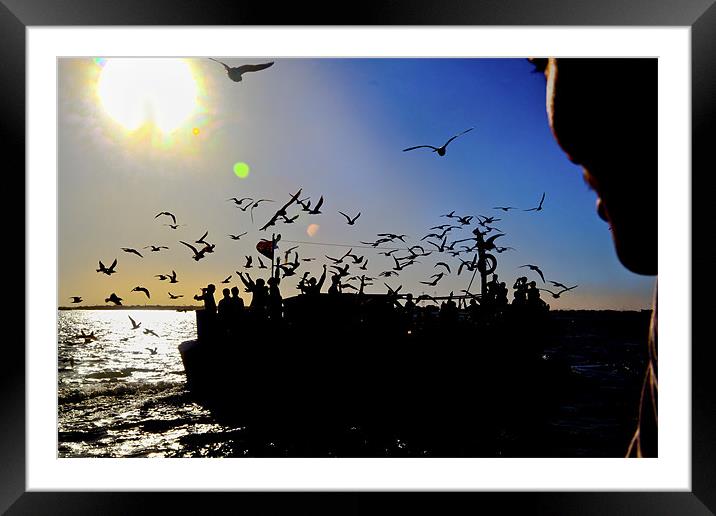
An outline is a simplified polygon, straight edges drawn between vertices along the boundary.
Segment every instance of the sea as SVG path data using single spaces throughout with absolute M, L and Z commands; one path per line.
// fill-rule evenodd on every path
M 267 435 L 252 427 L 227 425 L 216 420 L 210 411 L 195 401 L 186 387 L 184 370 L 178 349 L 179 343 L 196 337 L 196 324 L 194 311 L 127 309 L 123 310 L 58 310 L 58 365 L 57 390 L 58 457 L 290 457 L 295 447 L 288 436 Z M 549 416 L 541 433 L 526 446 L 507 430 L 473 456 L 623 457 L 636 423 L 636 412 L 646 359 L 646 340 L 650 312 L 565 311 L 552 313 L 558 329 L 542 352 L 543 359 L 564 365 L 570 376 L 569 388 L 562 393 L 557 409 Z M 356 422 L 340 430 L 339 435 L 314 449 L 316 456 L 354 456 L 415 457 L 444 456 L 444 450 L 412 445 L 405 437 L 389 431 L 369 434 Z M 130 318 L 142 325 L 134 330 Z M 470 450 L 469 442 L 461 450 Z

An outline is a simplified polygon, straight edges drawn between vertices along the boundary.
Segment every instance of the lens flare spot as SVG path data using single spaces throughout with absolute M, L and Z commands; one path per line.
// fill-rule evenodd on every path
M 243 162 L 238 162 L 234 164 L 233 169 L 234 173 L 237 177 L 242 179 L 248 177 L 250 170 L 249 165 Z
M 200 132 L 199 128 L 195 127 L 196 128 L 193 128 L 192 132 L 194 135 L 198 135 Z
M 306 231 L 308 235 L 308 236 L 312 237 L 316 235 L 320 227 L 318 224 L 313 223 L 308 226 Z

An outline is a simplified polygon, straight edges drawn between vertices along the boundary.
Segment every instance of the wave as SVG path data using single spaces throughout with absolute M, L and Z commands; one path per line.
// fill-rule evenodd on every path
M 182 381 L 178 382 L 159 381 L 151 383 L 116 383 L 109 385 L 94 385 L 86 386 L 81 389 L 73 388 L 60 389 L 58 393 L 58 404 L 60 405 L 80 402 L 85 400 L 104 396 L 115 397 L 127 396 L 141 394 L 162 394 L 172 390 L 184 389 L 186 384 Z

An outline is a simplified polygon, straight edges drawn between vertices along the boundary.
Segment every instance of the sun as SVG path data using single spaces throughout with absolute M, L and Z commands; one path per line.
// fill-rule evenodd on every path
M 197 110 L 198 87 L 188 63 L 181 59 L 158 59 L 150 58 L 142 59 L 112 58 L 105 61 L 97 85 L 97 93 L 101 104 L 112 118 L 128 130 L 132 131 L 150 123 L 167 134 L 182 126 Z

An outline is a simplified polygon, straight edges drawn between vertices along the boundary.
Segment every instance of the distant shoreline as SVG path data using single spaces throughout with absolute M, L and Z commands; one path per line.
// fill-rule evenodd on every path
M 62 306 L 58 307 L 58 310 L 132 310 L 173 310 L 194 311 L 202 308 L 202 306 L 194 305 L 178 305 L 174 306 L 162 305 L 129 305 L 115 306 L 97 305 L 95 306 Z

